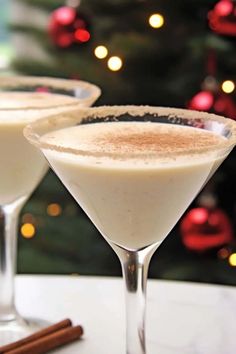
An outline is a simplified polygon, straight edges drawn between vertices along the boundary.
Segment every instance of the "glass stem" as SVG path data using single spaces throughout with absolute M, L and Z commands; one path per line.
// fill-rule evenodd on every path
M 126 317 L 126 354 L 146 354 L 145 329 L 146 298 L 146 291 L 147 277 L 149 265 L 152 256 L 157 247 L 156 245 L 148 247 L 142 250 L 136 251 L 132 251 L 126 250 L 116 245 L 112 245 L 120 260 L 122 267 L 123 276 L 125 284 Z
M 18 219 L 19 213 L 21 209 L 27 198 L 21 198 L 13 203 L 0 207 L 0 322 L 11 321 L 17 318 L 17 313 L 15 309 L 14 298 L 14 279 L 16 268 L 16 253 L 17 241 Z

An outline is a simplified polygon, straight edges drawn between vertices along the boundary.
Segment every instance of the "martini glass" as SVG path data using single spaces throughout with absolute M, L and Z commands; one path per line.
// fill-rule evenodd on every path
M 145 331 L 145 306 L 147 275 L 149 263 L 154 252 L 176 223 L 191 202 L 236 144 L 236 122 L 229 119 L 206 113 L 177 109 L 141 106 L 107 106 L 59 114 L 31 124 L 25 130 L 25 135 L 32 144 L 41 149 L 52 168 L 117 254 L 121 263 L 125 285 L 126 311 L 126 354 L 146 354 Z
M 46 324 L 39 320 L 25 320 L 17 312 L 14 301 L 14 279 L 16 263 L 16 253 L 18 216 L 24 204 L 47 171 L 47 165 L 41 153 L 34 147 L 26 141 L 23 135 L 23 129 L 26 124 L 40 118 L 67 110 L 91 105 L 101 93 L 98 87 L 85 82 L 59 79 L 15 76 L 8 77 L 2 76 L 0 82 L 0 164 L 1 168 L 0 179 L 0 300 L 0 345 L 5 344 L 21 337 Z

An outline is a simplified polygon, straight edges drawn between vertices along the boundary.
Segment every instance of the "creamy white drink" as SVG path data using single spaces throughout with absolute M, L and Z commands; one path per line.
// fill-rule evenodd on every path
M 57 146 L 57 151 L 53 149 L 42 149 L 45 155 L 53 169 L 96 226 L 105 237 L 115 243 L 128 249 L 139 249 L 157 242 L 161 242 L 169 232 L 219 163 L 221 159 L 216 160 L 215 153 L 194 154 L 194 150 L 216 146 L 226 139 L 209 131 L 179 125 L 144 122 L 106 122 L 102 123 L 84 124 L 53 131 L 42 136 L 38 142 L 43 146 Z M 192 154 L 180 153 L 189 149 L 193 150 Z
M 76 98 L 59 94 L 23 92 L 0 92 L 0 164 L 1 168 L 0 177 L 0 206 L 12 203 L 21 197 L 28 196 L 32 192 L 47 170 L 47 165 L 41 153 L 33 146 L 27 142 L 23 135 L 23 129 L 25 125 L 37 119 L 42 118 L 50 114 L 58 113 L 69 109 L 74 106 L 77 102 Z
M 24 133 L 28 140 L 42 151 L 56 173 L 109 243 L 119 258 L 121 264 L 125 287 L 126 317 L 126 353 L 135 354 L 146 354 L 145 325 L 145 312 L 146 286 L 149 263 L 153 254 L 161 242 L 166 236 L 199 191 L 236 144 L 236 123 L 229 119 L 206 113 L 172 108 L 141 106 L 105 106 L 70 112 L 49 117 L 31 124 L 24 129 Z
M 1 216 L 0 241 L 0 339 L 1 345 L 7 344 L 38 330 L 46 325 L 45 321 L 38 319 L 25 319 L 20 316 L 15 307 L 14 294 L 14 277 L 16 267 L 18 220 L 23 206 L 46 172 L 48 165 L 41 152 L 28 142 L 23 135 L 23 130 L 27 124 L 37 122 L 49 115 L 60 114 L 76 109 L 80 110 L 93 104 L 100 94 L 100 89 L 96 86 L 84 81 L 70 80 L 46 77 L 8 76 L 3 75 L 0 79 L 0 212 Z

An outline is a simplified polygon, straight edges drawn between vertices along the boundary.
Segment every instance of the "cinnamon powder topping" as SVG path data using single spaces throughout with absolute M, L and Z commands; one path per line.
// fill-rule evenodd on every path
M 157 131 L 148 132 L 144 131 L 127 133 L 127 132 L 112 134 L 105 134 L 101 137 L 96 139 L 96 145 L 101 148 L 105 144 L 111 150 L 118 151 L 116 150 L 123 151 L 132 152 L 132 150 L 139 151 L 145 150 L 147 152 L 162 151 L 171 150 L 176 151 L 180 149 L 185 149 L 189 147 L 206 147 L 212 144 L 217 144 L 221 139 L 215 135 L 202 131 L 196 132 L 195 130 L 188 134 L 184 133 L 178 129 L 164 131 L 160 127 Z
M 62 148 L 71 148 L 86 151 L 90 153 L 129 154 L 146 154 L 155 152 L 164 153 L 162 152 L 174 153 L 182 150 L 195 149 L 219 144 L 224 138 L 213 133 L 200 129 L 176 125 L 163 124 L 147 122 L 113 122 L 111 123 L 98 123 L 83 125 L 67 128 L 49 133 L 41 138 L 41 142 L 55 143 Z

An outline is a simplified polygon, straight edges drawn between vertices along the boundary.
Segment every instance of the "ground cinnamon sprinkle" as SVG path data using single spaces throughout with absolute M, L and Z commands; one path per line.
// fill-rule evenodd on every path
M 198 149 L 216 147 L 224 141 L 224 137 L 202 129 L 171 124 L 165 124 L 149 122 L 102 122 L 98 123 L 79 125 L 75 127 L 70 127 L 45 134 L 41 139 L 41 143 L 54 144 L 62 150 L 70 148 L 80 152 L 81 151 L 91 154 L 110 154 L 126 156 L 133 156 L 139 154 L 141 156 L 151 154 L 158 156 L 162 154 L 172 156 L 181 152 L 187 153 L 191 151 L 197 152 Z
M 153 131 L 148 131 L 142 130 L 134 132 L 130 129 L 121 131 L 120 129 L 114 133 L 110 132 L 107 132 L 101 136 L 96 136 L 96 143 L 97 147 L 106 146 L 106 149 L 120 151 L 126 150 L 131 152 L 132 150 L 139 151 L 144 150 L 148 152 L 160 152 L 169 150 L 177 151 L 180 149 L 196 148 L 201 147 L 208 147 L 213 145 L 219 143 L 219 137 L 214 134 L 201 130 L 201 131 L 191 129 L 186 135 L 186 129 L 173 129 L 156 129 L 157 125 Z

